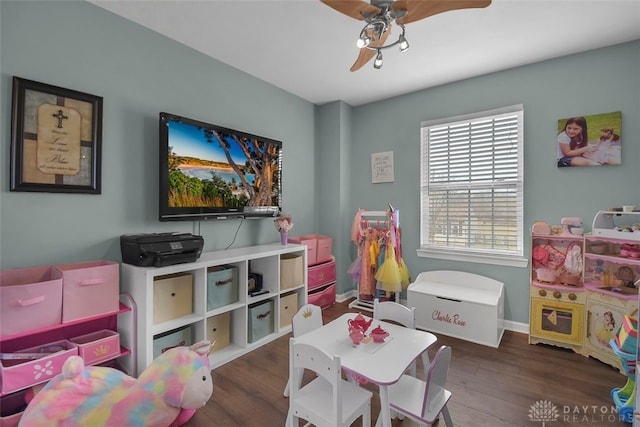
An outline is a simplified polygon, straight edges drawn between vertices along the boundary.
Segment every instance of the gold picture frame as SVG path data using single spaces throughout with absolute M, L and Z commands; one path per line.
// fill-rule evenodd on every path
M 29 80 L 13 76 L 10 181 L 10 191 L 101 194 L 102 107 L 103 103 L 102 97 Z

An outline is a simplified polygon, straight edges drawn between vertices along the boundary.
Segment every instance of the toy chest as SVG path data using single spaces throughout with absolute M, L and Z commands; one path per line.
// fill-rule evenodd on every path
M 53 276 L 52 268 L 48 266 L 0 271 L 0 336 L 6 336 L 60 324 L 62 319 L 62 280 Z
M 493 347 L 498 347 L 504 331 L 504 284 L 496 280 L 475 274 L 456 271 L 439 270 L 420 273 L 414 283 L 410 284 L 407 290 L 407 306 L 415 307 L 416 323 L 417 327 L 461 339 Z
M 230 344 L 231 330 L 231 312 L 225 312 L 225 313 L 207 318 L 207 339 L 210 343 L 214 343 L 213 352 L 218 351 L 226 347 Z
M 156 358 L 161 354 L 172 348 L 180 346 L 189 346 L 193 344 L 193 333 L 190 325 L 154 336 L 153 341 L 153 357 Z
M 261 339 L 274 332 L 274 301 L 270 299 L 265 301 L 253 304 L 249 306 L 248 311 L 249 316 L 248 321 L 248 342 L 253 343 Z
M 154 325 L 193 313 L 193 278 L 192 274 L 179 273 L 171 275 L 159 276 L 154 279 L 154 287 L 153 298 L 154 302 L 153 313 L 153 321 Z
M 48 381 L 52 378 L 61 373 L 62 366 L 69 356 L 78 355 L 78 349 L 74 344 L 67 340 L 58 341 L 10 353 L 16 359 L 4 359 L 0 360 L 0 391 L 3 393 L 10 393 L 16 391 L 41 383 Z M 19 358 L 21 353 L 30 358 Z M 38 357 L 41 353 L 43 357 Z
M 63 287 L 62 302 L 62 319 L 63 323 L 107 313 L 113 313 L 119 311 L 119 263 L 108 261 L 91 261 L 87 262 L 53 266 L 53 276 L 62 280 Z
M 85 365 L 93 365 L 98 364 L 119 356 L 120 352 L 120 342 L 118 332 L 105 329 L 69 339 L 78 347 L 78 354 L 84 359 Z
M 280 328 L 285 328 L 291 326 L 292 321 L 291 320 L 293 316 L 298 310 L 298 294 L 294 292 L 290 294 L 281 296 L 279 301 L 280 305 Z
M 280 257 L 280 289 L 286 289 L 302 285 L 304 282 L 304 275 L 303 256 L 292 254 L 282 254 Z
M 331 260 L 332 256 L 332 238 L 318 234 L 310 234 L 308 235 L 298 236 L 292 237 L 287 240 L 291 243 L 303 244 L 307 246 L 307 265 L 313 265 Z
M 207 310 L 212 310 L 238 301 L 239 292 L 238 291 L 238 267 L 227 265 L 223 266 L 210 267 L 207 271 Z

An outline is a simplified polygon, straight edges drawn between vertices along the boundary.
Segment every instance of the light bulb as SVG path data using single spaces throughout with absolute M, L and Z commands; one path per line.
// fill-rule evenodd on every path
M 379 49 L 375 59 L 374 64 L 373 64 L 375 69 L 380 69 L 382 66 L 383 65 L 382 54 L 380 50 Z
M 406 52 L 409 48 L 409 44 L 405 38 L 402 34 L 399 38 L 399 46 L 400 52 Z

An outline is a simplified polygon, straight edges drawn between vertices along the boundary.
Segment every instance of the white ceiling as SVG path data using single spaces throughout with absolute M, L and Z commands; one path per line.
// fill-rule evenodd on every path
M 354 43 L 364 23 L 348 17 L 315 0 L 88 0 L 92 3 L 155 31 L 315 104 L 340 100 L 355 106 L 459 80 L 557 57 L 633 40 L 640 39 L 640 0 L 494 0 L 488 8 L 451 11 L 408 24 L 405 29 L 410 49 L 403 54 L 393 48 L 384 51 L 384 64 L 381 70 L 372 69 L 372 61 L 356 72 L 349 71 L 359 52 Z

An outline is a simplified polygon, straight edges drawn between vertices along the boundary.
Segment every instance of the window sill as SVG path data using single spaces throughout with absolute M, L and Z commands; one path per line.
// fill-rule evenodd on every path
M 441 250 L 417 249 L 417 256 L 421 257 L 448 260 L 457 261 L 478 263 L 523 268 L 528 267 L 528 259 L 522 257 L 504 256 L 492 254 L 473 253 L 465 252 L 449 252 Z

